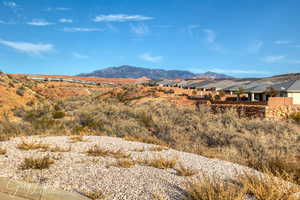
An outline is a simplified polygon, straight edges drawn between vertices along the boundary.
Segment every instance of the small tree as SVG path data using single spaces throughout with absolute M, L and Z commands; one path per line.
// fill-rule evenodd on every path
M 279 93 L 279 91 L 278 91 L 272 87 L 268 87 L 266 91 L 266 94 L 272 97 L 274 97 L 278 95 Z
M 240 101 L 240 95 L 245 93 L 245 92 L 244 88 L 240 88 L 236 91 L 235 92 L 235 93 L 237 96 L 238 101 Z

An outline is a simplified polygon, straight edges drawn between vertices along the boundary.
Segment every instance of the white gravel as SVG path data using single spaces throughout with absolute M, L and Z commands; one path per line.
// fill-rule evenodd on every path
M 146 150 L 155 145 L 126 141 L 120 138 L 101 136 L 85 136 L 86 142 L 82 142 L 70 143 L 70 137 L 66 136 L 36 137 L 15 138 L 8 141 L 0 142 L 0 148 L 7 149 L 7 155 L 0 155 L 0 176 L 18 180 L 23 180 L 37 182 L 44 184 L 49 187 L 60 188 L 69 191 L 102 191 L 108 199 L 124 200 L 125 199 L 140 200 L 153 199 L 152 194 L 161 194 L 167 199 L 182 199 L 184 192 L 184 186 L 190 177 L 185 177 L 177 175 L 174 169 L 168 169 L 166 170 L 138 164 L 129 168 L 111 167 L 110 165 L 116 162 L 116 158 L 110 157 L 97 157 L 89 156 L 85 153 L 87 149 L 95 145 L 111 150 L 121 150 L 130 153 L 133 160 L 150 159 L 160 156 L 167 158 L 172 158 L 176 157 L 178 160 L 175 168 L 180 164 L 189 169 L 195 170 L 200 173 L 192 176 L 199 179 L 203 174 L 218 177 L 222 179 L 234 179 L 241 171 L 250 169 L 228 162 L 222 161 L 215 159 L 211 159 L 196 155 L 173 150 L 153 151 Z M 22 170 L 18 169 L 19 164 L 27 157 L 41 157 L 46 155 L 50 155 L 50 157 L 61 157 L 52 164 L 49 169 L 39 170 Z M 71 147 L 71 152 L 43 152 L 36 150 L 22 151 L 15 147 L 23 141 L 34 141 L 65 148 Z M 143 148 L 147 151 L 141 152 L 137 152 L 133 150 Z

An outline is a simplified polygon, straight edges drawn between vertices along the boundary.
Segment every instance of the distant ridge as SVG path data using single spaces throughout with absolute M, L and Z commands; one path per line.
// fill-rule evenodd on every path
M 91 73 L 82 73 L 77 76 L 88 77 L 92 77 L 115 78 L 131 78 L 138 79 L 136 78 L 146 77 L 153 80 L 166 79 L 173 79 L 180 78 L 184 79 L 203 78 L 232 78 L 232 77 L 222 74 L 212 72 L 208 72 L 200 74 L 196 74 L 188 71 L 182 70 L 172 70 L 156 69 L 152 69 L 132 66 L 126 65 L 122 65 L 124 66 L 114 67 L 110 67 L 99 70 L 97 70 Z

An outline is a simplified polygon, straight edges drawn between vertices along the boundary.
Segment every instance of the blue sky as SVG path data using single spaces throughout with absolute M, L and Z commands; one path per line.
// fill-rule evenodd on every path
M 300 0 L 166 0 L 18 0 L 10 1 L 0 1 L 0 69 L 8 73 L 57 74 L 73 75 L 83 72 L 89 72 L 110 66 L 128 65 L 155 68 L 189 70 L 193 72 L 199 72 L 212 71 L 224 73 L 238 77 L 267 76 L 283 73 L 300 72 Z

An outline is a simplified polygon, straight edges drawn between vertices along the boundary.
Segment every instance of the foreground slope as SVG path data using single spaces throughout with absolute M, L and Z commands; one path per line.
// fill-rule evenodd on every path
M 232 181 L 243 172 L 254 172 L 248 168 L 228 162 L 207 158 L 193 154 L 181 152 L 165 148 L 150 144 L 126 141 L 124 139 L 104 136 L 97 136 L 75 137 L 62 136 L 44 137 L 35 136 L 35 137 L 14 138 L 9 141 L 0 142 L 1 148 L 7 150 L 6 155 L 0 155 L 0 177 L 8 177 L 12 179 L 20 180 L 42 184 L 43 186 L 63 189 L 75 193 L 84 195 L 93 194 L 100 198 L 111 199 L 134 199 L 138 200 L 155 199 L 154 196 L 162 196 L 166 199 L 183 199 L 185 194 L 185 186 L 190 178 L 195 178 L 200 179 L 204 175 L 216 178 L 222 181 Z M 24 168 L 24 158 L 41 158 L 47 155 L 52 161 L 49 167 L 43 170 L 37 169 Z M 170 161 L 168 164 L 159 164 L 158 160 Z M 182 173 L 182 169 L 192 172 L 188 174 Z

